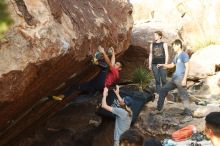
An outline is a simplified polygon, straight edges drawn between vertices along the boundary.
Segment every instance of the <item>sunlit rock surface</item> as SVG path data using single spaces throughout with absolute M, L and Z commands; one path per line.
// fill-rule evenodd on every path
M 134 20 L 144 20 L 142 19 L 149 20 L 161 20 L 172 25 L 172 27 L 177 29 L 181 34 L 184 40 L 185 44 L 189 45 L 192 49 L 199 48 L 203 46 L 213 42 L 218 43 L 220 42 L 219 35 L 220 31 L 219 27 L 220 21 L 220 12 L 219 14 L 220 6 L 220 1 L 218 0 L 200 1 L 202 0 L 169 0 L 165 1 L 157 0 L 151 1 L 153 0 L 131 0 L 134 5 Z
M 163 36 L 162 40 L 168 44 L 170 47 L 171 45 L 171 44 L 175 39 L 179 38 L 178 33 L 178 31 L 167 23 L 167 22 L 160 20 L 151 20 L 147 21 L 136 21 L 133 28 L 132 33 L 131 45 L 134 46 L 145 48 L 149 54 L 149 46 L 154 40 L 154 32 L 157 31 L 162 31 L 163 35 Z
M 214 75 L 216 71 L 217 66 L 219 66 L 220 64 L 220 56 L 219 58 L 220 50 L 220 46 L 218 45 L 212 45 L 205 48 L 203 48 L 197 51 L 191 56 L 190 63 L 189 77 L 192 78 L 199 78 L 197 79 L 205 78 L 208 76 Z

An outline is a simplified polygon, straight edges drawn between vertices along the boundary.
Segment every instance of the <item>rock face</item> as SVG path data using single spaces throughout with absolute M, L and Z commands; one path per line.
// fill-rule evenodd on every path
M 168 25 L 164 24 L 164 22 L 162 21 L 153 21 L 143 22 L 139 21 L 141 22 L 135 22 L 132 32 L 131 46 L 129 48 L 125 53 L 125 54 L 119 59 L 124 61 L 125 65 L 125 67 L 122 71 L 121 75 L 122 77 L 122 81 L 127 81 L 131 78 L 132 74 L 136 68 L 142 66 L 148 68 L 148 61 L 150 44 L 151 44 L 154 38 L 154 32 L 158 30 L 162 31 L 164 35 L 163 41 L 167 43 L 170 56 L 169 58 L 170 62 L 173 59 L 174 53 L 173 49 L 171 48 L 171 44 L 175 39 L 179 38 L 177 31 Z
M 199 80 L 199 82 L 195 82 L 194 84 L 189 86 L 189 91 L 192 96 L 202 99 L 206 100 L 208 102 L 215 100 L 218 100 L 218 102 L 216 103 L 220 104 L 220 72 L 216 72 L 216 74 L 212 76 L 208 76 L 207 78 Z
M 40 123 L 35 123 L 33 127 L 22 133 L 22 135 L 16 137 L 15 140 L 10 142 L 7 146 L 33 146 L 37 145 L 44 146 L 49 146 L 53 145 L 60 146 L 112 146 L 113 142 L 114 120 L 104 119 L 94 113 L 97 111 L 96 105 L 96 101 L 101 102 L 101 94 L 98 96 L 90 98 L 85 102 L 81 101 L 81 103 L 76 103 L 76 99 L 72 103 L 67 104 L 65 108 L 61 110 L 51 118 L 48 119 L 44 124 Z M 76 97 L 80 99 L 84 97 Z
M 131 45 L 147 49 L 149 53 L 149 44 L 153 42 L 154 40 L 154 32 L 160 30 L 158 31 L 162 31 L 164 38 L 163 36 L 163 41 L 167 43 L 169 47 L 174 40 L 179 38 L 177 30 L 166 22 L 167 21 L 159 20 L 150 20 L 148 21 L 136 21 L 133 28 L 132 33 Z
M 126 52 L 125 52 L 123 56 L 120 57 L 120 60 L 123 60 L 123 62 L 125 65 L 125 66 L 122 70 L 120 74 L 121 77 L 120 82 L 131 82 L 132 75 L 134 72 L 134 70 L 141 66 L 144 67 L 146 67 L 146 62 L 145 64 L 147 57 L 148 59 L 148 54 L 146 50 L 146 49 L 139 47 L 130 46 Z
M 14 24 L 0 43 L 0 76 L 0 117 L 1 115 L 0 124 L 0 145 L 6 143 L 14 136 L 27 127 L 32 123 L 34 119 L 33 106 L 37 115 L 39 121 L 40 115 L 44 113 L 52 107 L 56 107 L 54 113 L 61 105 L 57 107 L 57 103 L 50 101 L 44 104 L 44 96 L 57 94 L 63 90 L 68 83 L 67 80 L 76 81 L 84 81 L 89 79 L 97 73 L 97 68 L 93 68 L 90 64 L 90 56 L 96 51 L 99 44 L 105 48 L 113 46 L 117 54 L 125 51 L 129 45 L 133 22 L 132 17 L 132 6 L 125 0 L 102 1 L 96 0 L 89 1 L 67 0 L 60 1 L 58 0 L 17 0 L 13 1 L 8 1 L 9 7 L 9 11 L 14 21 Z M 19 122 L 30 113 L 29 121 L 24 125 L 21 121 L 19 126 Z M 18 127 L 22 124 L 21 128 L 13 129 L 14 134 L 9 134 L 13 127 Z
M 135 22 L 132 32 L 132 36 L 131 43 L 132 46 L 142 48 L 146 50 L 148 55 L 149 53 L 150 44 L 154 41 L 154 32 L 160 30 L 158 31 L 162 31 L 163 35 L 163 37 L 162 41 L 166 42 L 168 46 L 169 54 L 169 60 L 170 62 L 173 58 L 174 52 L 171 46 L 173 41 L 176 39 L 180 39 L 180 37 L 177 32 L 176 29 L 171 26 L 164 21 L 160 21 L 153 20 L 151 21 L 139 21 Z M 147 58 L 149 57 L 147 56 L 146 56 Z
M 172 25 L 172 27 L 177 29 L 182 35 L 182 37 L 186 44 L 192 46 L 192 49 L 199 48 L 208 43 L 216 42 L 220 42 L 220 40 L 218 36 L 220 32 L 219 27 L 220 19 L 220 15 L 219 11 L 220 9 L 220 1 L 216 0 L 207 1 L 193 0 L 176 1 L 176 0 L 163 1 L 159 0 L 140 0 L 138 1 L 134 1 L 134 20 L 152 20 L 152 19 L 165 21 L 168 24 Z
M 191 78 L 195 78 L 200 79 L 205 78 L 208 76 L 214 75 L 217 69 L 215 68 L 220 65 L 220 59 L 218 54 L 220 53 L 220 46 L 218 45 L 211 45 L 196 52 L 191 56 L 190 63 L 189 77 Z

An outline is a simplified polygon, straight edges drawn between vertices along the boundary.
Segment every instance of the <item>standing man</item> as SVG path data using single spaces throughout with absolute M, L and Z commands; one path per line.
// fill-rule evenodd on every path
M 149 70 L 152 70 L 153 72 L 156 83 L 156 93 L 160 94 L 159 93 L 159 92 L 162 86 L 164 86 L 166 83 L 167 70 L 162 67 L 157 67 L 157 64 L 167 64 L 168 62 L 169 57 L 168 52 L 168 48 L 166 43 L 165 43 L 161 40 L 163 35 L 161 31 L 157 31 L 155 32 L 154 33 L 154 42 L 150 45 L 149 62 Z
M 213 145 L 214 146 L 220 146 L 220 112 L 211 112 L 213 113 L 209 113 L 206 117 L 205 120 L 206 122 L 205 127 L 205 131 L 204 129 L 205 134 L 211 141 Z
M 168 92 L 176 88 L 177 88 L 182 101 L 184 106 L 184 112 L 181 114 L 187 116 L 192 116 L 192 115 L 189 104 L 189 100 L 187 91 L 186 87 L 187 77 L 189 69 L 189 58 L 188 54 L 184 52 L 182 48 L 182 44 L 181 40 L 178 39 L 173 42 L 172 46 L 175 52 L 177 53 L 171 64 L 158 64 L 157 66 L 158 68 L 162 67 L 167 68 L 172 68 L 176 66 L 176 69 L 172 77 L 172 80 L 169 82 L 163 87 L 162 87 L 160 92 L 159 93 L 159 99 L 157 105 L 157 110 L 160 111 L 162 110 L 164 103 L 165 97 L 167 96 Z
M 130 107 L 131 107 L 132 103 L 132 99 L 129 97 L 128 96 L 123 99 L 121 97 L 119 93 L 119 86 L 116 86 L 116 90 L 114 90 L 115 93 L 117 97 L 120 104 L 120 107 L 112 107 L 108 105 L 107 106 L 106 99 L 108 95 L 108 88 L 106 87 L 104 88 L 102 102 L 102 108 L 106 109 L 106 110 L 111 112 L 116 115 L 115 123 L 114 136 L 114 146 L 119 146 L 119 142 L 121 134 L 123 133 L 130 128 L 131 123 L 132 119 L 132 111 Z

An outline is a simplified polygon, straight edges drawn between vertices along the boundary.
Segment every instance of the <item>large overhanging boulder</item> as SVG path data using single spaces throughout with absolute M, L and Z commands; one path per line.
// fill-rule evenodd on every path
M 90 62 L 90 57 L 97 49 L 99 45 L 107 48 L 113 46 L 117 54 L 124 52 L 128 48 L 133 24 L 132 13 L 132 5 L 125 0 L 90 0 L 92 1 L 84 0 L 18 0 L 8 1 L 10 14 L 15 23 L 6 34 L 4 39 L 0 43 L 0 102 L 0 127 L 1 135 L 11 127 L 15 125 L 26 114 L 32 110 L 27 110 L 40 99 L 45 96 L 56 93 L 65 86 L 65 81 L 72 79 L 85 80 L 91 78 L 96 71 L 90 71 L 91 67 Z M 10 139 L 11 134 L 7 137 L 6 141 Z M 38 114 L 45 113 L 43 110 Z M 29 119 L 29 123 L 33 119 Z M 28 122 L 27 124 L 22 126 L 28 126 Z

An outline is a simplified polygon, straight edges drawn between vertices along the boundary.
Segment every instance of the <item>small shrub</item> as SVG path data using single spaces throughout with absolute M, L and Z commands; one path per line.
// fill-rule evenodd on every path
M 145 86 L 146 88 L 147 83 L 149 83 L 152 78 L 152 75 L 148 72 L 146 68 L 142 67 L 137 67 L 139 68 L 136 68 L 132 76 L 132 80 L 133 82 L 138 84 L 140 92 L 141 90 L 142 92 Z
M 0 0 L 0 39 L 3 38 L 4 32 L 6 32 L 8 28 L 8 27 L 12 22 L 12 20 L 9 13 L 8 12 L 6 0 Z
M 208 47 L 208 46 L 218 44 L 216 42 L 210 39 L 205 40 L 201 41 L 203 40 L 197 40 L 194 45 L 194 50 L 196 51 L 200 49 Z

